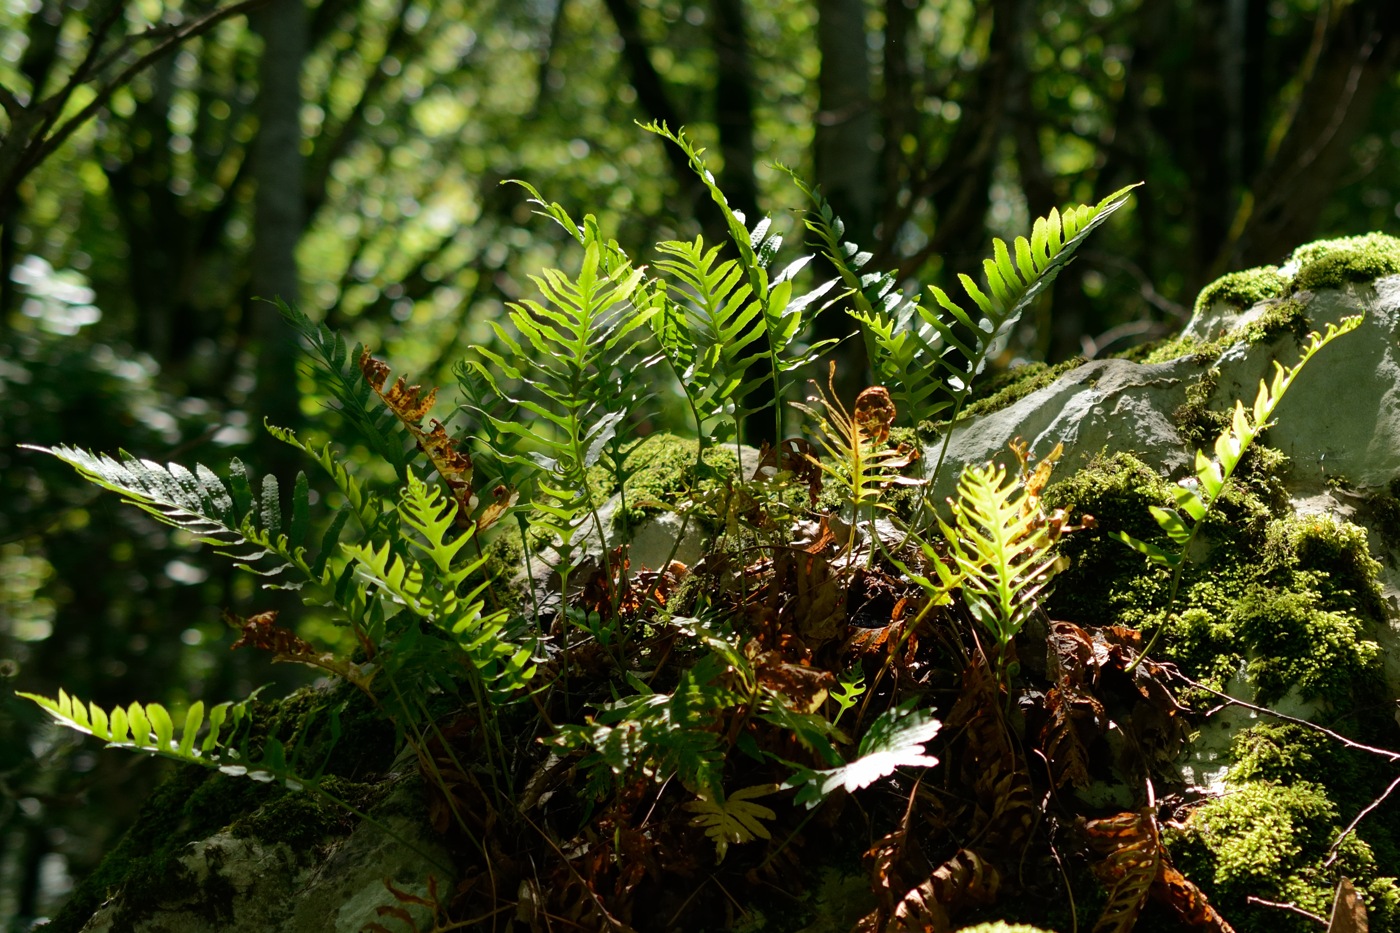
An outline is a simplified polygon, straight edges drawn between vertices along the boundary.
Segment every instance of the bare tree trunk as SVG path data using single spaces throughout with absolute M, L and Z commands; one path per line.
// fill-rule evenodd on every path
M 299 300 L 300 276 L 295 252 L 305 226 L 300 117 L 302 97 L 299 79 L 306 50 L 307 17 L 303 0 L 275 0 L 253 17 L 253 25 L 264 39 L 258 100 L 259 130 L 253 153 L 256 188 L 251 290 L 257 300 L 249 310 L 253 317 L 252 334 L 259 350 L 254 401 L 256 414 L 277 424 L 294 428 L 300 420 L 296 379 L 297 348 L 293 336 L 270 301 L 278 297 L 291 304 Z
M 1342 180 L 1340 176 L 1350 162 L 1352 143 L 1369 123 L 1377 96 L 1393 78 L 1395 65 L 1400 59 L 1400 5 L 1393 0 L 1358 0 L 1340 11 L 1311 78 L 1306 82 L 1281 140 L 1264 164 L 1234 222 L 1231 235 L 1216 259 L 1211 273 L 1279 261 L 1288 250 L 1313 236 L 1325 205 Z
M 880 152 L 877 146 L 877 111 L 871 95 L 871 69 L 863 0 L 818 0 L 818 42 L 821 54 L 821 68 L 818 81 L 819 105 L 815 128 L 814 155 L 816 181 L 845 226 L 845 237 L 868 249 L 874 249 L 876 211 L 881 200 L 878 182 Z M 847 406 L 868 381 L 865 347 L 853 338 L 842 345 L 834 388 Z M 855 332 L 855 325 L 838 303 L 819 315 L 816 325 L 816 338 L 847 337 Z

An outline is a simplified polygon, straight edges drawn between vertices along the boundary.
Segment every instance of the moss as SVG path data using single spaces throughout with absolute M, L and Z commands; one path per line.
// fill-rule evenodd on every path
M 1201 449 L 1210 449 L 1214 440 L 1229 425 L 1229 414 L 1211 410 L 1208 404 L 1218 385 L 1221 371 L 1217 368 L 1211 368 L 1203 373 L 1200 378 L 1186 386 L 1184 403 L 1172 412 L 1172 419 L 1184 441 L 1191 446 Z
M 1076 520 L 1084 514 L 1093 514 L 1100 530 L 1081 532 L 1065 537 L 1060 550 L 1070 563 L 1056 579 L 1046 607 L 1052 617 L 1093 625 L 1112 624 L 1141 625 L 1164 605 L 1167 593 L 1165 571 L 1145 566 L 1143 557 L 1110 537 L 1111 532 L 1123 531 L 1142 540 L 1165 545 L 1165 534 L 1152 518 L 1148 508 L 1170 502 L 1169 488 L 1157 472 L 1129 453 L 1097 458 L 1073 476 L 1052 483 L 1042 496 L 1046 507 L 1069 509 Z
M 1235 601 L 1225 624 L 1231 636 L 1247 646 L 1249 676 L 1258 689 L 1259 702 L 1274 702 L 1296 686 L 1305 697 L 1322 696 L 1336 703 L 1347 703 L 1359 683 L 1377 674 L 1378 645 L 1364 638 L 1364 624 L 1351 613 L 1322 610 L 1318 593 L 1309 590 L 1286 592 L 1253 585 Z
M 1367 531 L 1361 527 L 1323 514 L 1287 517 L 1271 526 L 1268 552 L 1292 571 L 1310 573 L 1325 607 L 1331 609 L 1355 608 L 1373 622 L 1383 624 L 1387 616 L 1380 579 L 1381 565 L 1371 556 Z
M 348 811 L 317 794 L 283 790 L 256 810 L 240 817 L 226 828 L 233 835 L 253 839 L 266 844 L 285 843 L 299 853 L 324 844 L 328 837 L 345 835 L 353 828 L 354 819 Z M 339 799 L 355 798 L 357 808 L 363 809 L 368 785 L 357 785 L 332 778 L 325 782 L 327 791 Z
M 1365 805 L 1363 788 L 1368 787 L 1373 762 L 1361 758 L 1359 752 L 1345 748 L 1323 733 L 1286 721 L 1264 721 L 1235 735 L 1230 752 L 1234 762 L 1226 776 L 1233 785 L 1254 782 L 1283 783 L 1300 781 L 1335 788 L 1328 793 L 1350 811 Z
M 698 442 L 668 434 L 657 434 L 648 438 L 629 455 L 626 465 L 625 489 L 627 510 L 618 512 L 615 522 L 635 524 L 662 509 L 662 504 L 673 505 L 686 494 L 698 500 L 703 500 L 718 489 L 721 481 L 734 477 L 738 469 L 738 459 L 732 445 L 709 448 L 697 471 Z M 606 490 L 609 496 L 618 490 L 613 486 Z
M 1291 262 L 1298 267 L 1290 286 L 1290 292 L 1313 291 L 1322 288 L 1340 288 L 1351 283 L 1369 283 L 1378 278 L 1400 273 L 1400 238 L 1378 233 L 1321 241 L 1300 247 L 1293 254 Z
M 1195 810 L 1182 828 L 1169 828 L 1164 835 L 1178 867 L 1204 890 L 1215 905 L 1240 933 L 1276 933 L 1312 930 L 1311 921 L 1247 902 L 1251 895 L 1279 902 L 1288 902 L 1324 917 L 1329 913 L 1336 880 L 1342 875 L 1353 878 L 1367 903 L 1373 929 L 1394 929 L 1400 896 L 1393 879 L 1381 876 L 1370 848 L 1353 834 L 1339 847 L 1336 865 L 1324 867 L 1329 847 L 1340 832 L 1338 809 L 1321 787 L 1304 780 L 1288 785 L 1253 780 Z
M 977 388 L 974 398 L 965 406 L 960 418 L 986 415 L 1006 408 L 1028 395 L 1054 382 L 1063 374 L 1076 368 L 1085 362 L 1084 357 L 1075 357 L 1052 365 L 1038 362 L 1029 363 L 999 374 Z
M 124 893 L 122 912 L 115 920 L 114 929 L 128 928 L 170 894 L 171 879 L 181 868 L 178 861 L 190 844 L 221 831 L 238 815 L 253 809 L 280 793 L 277 788 L 242 778 L 233 778 L 192 767 L 177 769 L 169 780 L 158 786 L 145 802 L 132 826 L 71 897 L 46 929 L 55 933 L 81 930 L 96 909 L 118 889 Z
M 1306 337 L 1310 329 L 1306 303 L 1293 298 L 1288 298 L 1268 303 L 1261 313 L 1243 328 L 1243 338 L 1251 344 L 1266 342 L 1284 334 L 1288 334 L 1300 341 Z
M 1249 308 L 1263 301 L 1280 297 L 1285 293 L 1288 283 L 1275 266 L 1265 266 L 1252 269 L 1229 273 L 1209 284 L 1198 294 L 1193 310 L 1198 315 L 1217 302 L 1223 302 L 1241 309 Z

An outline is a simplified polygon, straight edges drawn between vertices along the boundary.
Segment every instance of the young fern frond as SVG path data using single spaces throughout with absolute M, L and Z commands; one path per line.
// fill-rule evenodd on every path
M 871 509 L 891 509 L 879 499 L 890 485 L 922 485 L 922 480 L 901 476 L 898 472 L 916 460 L 919 454 L 909 447 L 889 447 L 889 430 L 894 418 L 895 410 L 886 391 L 881 386 L 865 390 L 857 399 L 855 413 L 848 412 L 835 396 L 834 381 L 835 363 L 830 366 L 827 393 L 812 382 L 817 395 L 808 400 L 821 403 L 825 411 L 819 412 L 807 405 L 795 402 L 790 403 L 816 420 L 821 429 L 821 442 L 828 455 L 828 461 L 811 458 L 816 466 L 839 482 L 845 490 L 846 501 L 854 508 L 857 517 Z
M 1037 598 L 1055 572 L 1058 566 L 1049 553 L 1055 541 L 1049 526 L 1039 513 L 1023 483 L 1008 477 L 1004 466 L 989 463 L 983 467 L 969 466 L 961 476 L 957 500 L 951 500 L 952 522 L 937 518 L 957 569 L 964 598 L 974 618 L 992 635 L 997 649 L 997 664 L 1003 678 L 1007 675 L 1007 647 L 1034 611 Z
M 1245 453 L 1263 431 L 1268 428 L 1274 411 L 1305 365 L 1327 344 L 1358 327 L 1364 318 L 1359 315 L 1345 318 L 1339 323 L 1327 325 L 1324 334 L 1311 332 L 1301 349 L 1299 361 L 1288 369 L 1275 360 L 1272 382 L 1261 381 L 1254 403 L 1248 412 L 1241 400 L 1236 400 L 1229 425 L 1214 442 L 1214 459 L 1197 449 L 1195 461 L 1195 481 L 1200 492 L 1181 485 L 1171 487 L 1177 508 L 1150 506 L 1151 514 L 1178 549 L 1168 550 L 1133 537 L 1122 531 L 1114 532 L 1113 537 L 1143 554 L 1155 565 L 1171 570 L 1166 613 L 1169 618 L 1175 605 L 1183 573 L 1190 560 L 1193 544 L 1208 514 L 1215 508 Z M 1162 625 L 1155 631 L 1130 667 L 1134 667 L 1155 645 L 1166 626 Z
M 706 834 L 716 845 L 716 864 L 723 861 L 730 845 L 772 838 L 763 821 L 776 819 L 776 813 L 769 807 L 753 802 L 754 798 L 765 796 L 780 789 L 778 785 L 766 784 L 742 788 L 727 795 L 710 796 L 703 794 L 684 805 L 684 809 L 696 814 L 691 820 L 691 825 L 704 828 Z
M 682 132 L 673 132 L 663 123 L 652 123 L 642 126 L 681 148 L 694 172 L 704 185 L 724 219 L 731 239 L 739 254 L 738 265 L 747 278 L 750 295 L 759 312 L 753 326 L 762 328 L 754 339 L 767 338 L 761 345 L 767 357 L 766 370 L 757 381 L 771 380 L 774 401 L 782 401 L 790 384 L 789 374 L 819 359 L 820 354 L 839 341 L 824 340 L 798 351 L 797 339 L 807 326 L 806 310 L 834 288 L 837 280 L 828 280 L 801 294 L 794 293 L 794 278 L 815 258 L 810 254 L 803 255 L 770 277 L 768 270 L 782 244 L 782 236 L 772 230 L 771 218 L 765 216 L 750 228 L 742 215 L 731 208 L 726 197 L 716 184 L 703 159 L 703 149 L 696 148 Z M 777 403 L 774 414 L 777 439 L 783 437 L 782 406 Z M 747 417 L 758 412 L 744 410 L 740 416 Z M 746 386 L 740 393 L 740 402 L 748 394 Z

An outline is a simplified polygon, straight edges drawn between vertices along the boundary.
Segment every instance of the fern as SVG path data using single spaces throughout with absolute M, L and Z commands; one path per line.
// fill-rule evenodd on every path
M 836 279 L 829 280 L 804 293 L 794 293 L 794 278 L 815 258 L 810 254 L 801 256 L 770 277 L 768 270 L 782 244 L 782 236 L 772 230 L 771 218 L 767 216 L 748 228 L 745 218 L 731 208 L 703 159 L 704 150 L 696 147 L 687 139 L 683 131 L 673 133 L 664 123 L 650 123 L 642 127 L 676 145 L 685 153 L 690 167 L 706 188 L 725 221 L 732 242 L 738 252 L 738 266 L 747 278 L 748 296 L 758 308 L 751 325 L 758 329 L 751 339 L 763 341 L 760 346 L 767 359 L 759 381 L 771 380 L 774 400 L 779 401 L 786 397 L 791 374 L 817 360 L 822 352 L 839 341 L 826 339 L 801 349 L 797 342 L 808 322 L 805 311 L 835 287 Z M 744 408 L 742 403 L 752 382 L 740 389 L 740 421 L 759 412 Z M 783 438 L 782 407 L 779 403 L 774 410 L 776 438 Z
M 966 274 L 959 274 L 959 282 L 980 313 L 976 318 L 935 285 L 929 288 L 937 308 L 904 297 L 891 273 L 861 273 L 871 256 L 843 238 L 844 226 L 819 191 L 793 178 L 812 203 L 805 225 L 817 238 L 822 252 L 838 271 L 854 306 L 848 312 L 862 324 L 870 360 L 880 381 L 892 387 L 901 406 L 922 420 L 943 416 L 956 421 L 972 389 L 973 380 L 1003 346 L 1024 310 L 1048 287 L 1086 237 L 1126 203 L 1136 184 L 1117 190 L 1092 207 L 1084 205 L 1052 212 L 1034 222 L 1031 238 L 1017 237 L 1011 247 L 999 238 L 993 241 L 993 256 L 983 262 L 986 291 Z M 946 454 L 948 434 L 931 473 L 936 478 Z
M 691 821 L 691 825 L 703 827 L 706 835 L 716 844 L 716 863 L 722 863 L 730 845 L 771 838 L 771 833 L 764 824 L 763 820 L 774 820 L 776 813 L 769 807 L 753 802 L 754 798 L 765 796 L 779 789 L 777 784 L 765 784 L 739 789 L 726 796 L 712 797 L 703 795 L 685 805 L 685 809 L 696 814 Z
M 1251 410 L 1247 412 L 1242 401 L 1236 400 L 1229 426 L 1214 442 L 1214 459 L 1197 449 L 1195 461 L 1195 481 L 1198 492 L 1183 485 L 1171 487 L 1177 508 L 1150 506 L 1151 514 L 1178 549 L 1168 550 L 1133 537 L 1121 531 L 1111 535 L 1146 556 L 1153 564 L 1171 570 L 1166 613 L 1169 619 L 1176 601 L 1184 570 L 1189 562 L 1193 545 L 1211 511 L 1215 508 L 1249 447 L 1268 426 L 1275 409 L 1302 369 L 1315 354 L 1338 337 L 1350 332 L 1360 325 L 1362 316 L 1345 317 L 1339 324 L 1327 324 L 1325 334 L 1311 333 L 1302 347 L 1299 360 L 1292 368 L 1286 368 L 1276 361 L 1272 383 L 1262 380 Z M 1129 671 L 1152 649 L 1165 629 L 1164 625 L 1158 627 L 1131 666 Z
M 854 413 L 848 411 L 834 395 L 835 363 L 830 366 L 827 393 L 813 382 L 817 395 L 808 400 L 821 403 L 825 411 L 819 412 L 807 405 L 794 402 L 793 406 L 813 417 L 822 429 L 821 442 L 828 455 L 828 460 L 812 459 L 819 468 L 842 484 L 845 499 L 853 509 L 856 517 L 867 514 L 872 524 L 871 541 L 876 540 L 873 525 L 876 509 L 891 511 L 891 507 L 879 500 L 891 485 L 921 485 L 923 481 L 900 475 L 899 471 L 918 459 L 918 452 L 906 446 L 888 447 L 889 431 L 896 414 L 887 392 L 881 387 L 866 389 L 857 399 Z
M 531 424 L 491 417 L 492 426 L 502 434 L 515 436 L 538 447 L 528 457 L 502 450 L 495 452 L 502 460 L 534 469 L 539 495 L 533 504 L 532 525 L 553 538 L 560 557 L 561 590 L 566 593 L 579 527 L 591 519 L 598 541 L 607 539 L 597 512 L 599 505 L 586 473 L 610 452 L 614 461 L 626 456 L 619 439 L 636 392 L 628 390 L 632 374 L 620 374 L 621 384 L 612 381 L 617 361 L 634 340 L 634 331 L 646 324 L 654 309 L 631 301 L 644 275 L 624 262 L 610 271 L 602 267 L 607 248 L 597 239 L 596 227 L 591 226 L 582 266 L 574 279 L 555 269 L 533 278 L 546 303 L 530 300 L 510 305 L 509 318 L 520 338 L 496 322 L 491 323 L 506 353 L 479 346 L 480 360 L 471 363 L 495 394 L 539 420 Z M 512 397 L 501 377 L 533 388 L 544 400 Z
M 251 759 L 246 742 L 233 746 L 220 742 L 224 734 L 234 735 L 249 722 L 246 703 L 221 703 L 207 710 L 208 730 L 201 739 L 200 733 L 206 721 L 205 705 L 198 700 L 189 707 L 178 730 L 170 713 L 159 703 L 142 704 L 135 702 L 106 711 L 94 703 L 84 703 L 60 689 L 56 699 L 21 692 L 16 695 L 36 703 L 61 725 L 107 742 L 108 747 L 127 749 L 265 782 L 277 781 L 296 791 L 312 783 L 312 779 L 294 773 L 286 761 L 285 747 L 275 738 L 264 739 L 261 757 L 255 761 Z
M 699 236 L 692 242 L 675 241 L 658 244 L 658 251 L 671 258 L 658 261 L 655 267 L 680 285 L 672 288 L 665 282 L 654 283 L 658 312 L 653 319 L 653 331 L 677 376 L 695 415 L 699 437 L 711 441 L 715 422 L 723 419 L 731 422 L 736 440 L 740 434 L 742 400 L 754 387 L 754 380 L 745 381 L 745 374 L 765 356 L 763 345 L 755 346 L 763 333 L 754 325 L 762 310 L 735 259 L 717 263 L 719 247 L 706 248 Z
M 992 635 L 997 650 L 998 668 L 1004 680 L 1008 672 L 1008 646 L 1033 612 L 1037 598 L 1058 566 L 1048 554 L 1055 540 L 1033 497 L 1022 482 L 1007 476 L 1003 465 L 989 464 L 981 467 L 971 466 L 962 473 L 957 500 L 951 500 L 952 522 L 937 518 L 958 573 L 958 583 L 972 616 Z M 1059 448 L 1046 460 L 1052 462 L 1058 456 Z
M 256 491 L 252 474 L 237 458 L 231 462 L 228 485 L 201 463 L 192 471 L 177 464 L 161 465 L 120 451 L 120 459 L 67 446 L 28 448 L 49 454 L 72 466 L 81 476 L 98 486 L 114 492 L 163 523 L 189 533 L 197 542 L 212 545 L 217 553 L 235 560 L 240 567 L 274 580 L 293 567 L 307 580 L 327 583 L 323 561 L 318 560 L 319 572 L 306 558 L 306 539 L 309 528 L 309 488 L 303 473 L 294 484 L 292 512 L 287 516 L 280 502 L 279 485 L 275 477 L 266 475 Z M 263 562 L 270 557 L 281 561 L 270 566 Z M 279 584 L 294 589 L 299 583 Z
M 357 562 L 357 573 L 376 586 L 393 601 L 449 636 L 471 661 L 470 683 L 484 714 L 495 703 L 508 699 L 527 686 L 535 670 L 530 647 L 517 645 L 506 634 L 506 613 L 487 611 L 480 596 L 487 585 L 484 579 L 470 587 L 467 581 L 484 566 L 485 557 L 463 559 L 463 552 L 474 536 L 474 525 L 453 537 L 457 507 L 436 488 L 423 483 L 410 468 L 397 510 L 402 527 L 414 533 L 406 536 L 409 546 L 425 558 L 426 563 L 410 555 L 397 554 L 388 542 L 382 545 L 360 544 L 346 547 L 347 554 Z

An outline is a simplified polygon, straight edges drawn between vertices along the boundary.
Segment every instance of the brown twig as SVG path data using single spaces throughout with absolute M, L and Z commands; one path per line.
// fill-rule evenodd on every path
M 1291 716 L 1232 697 L 1198 683 L 1176 670 L 1168 667 L 1168 674 L 1195 688 L 1209 693 L 1225 701 L 1224 705 L 1236 705 L 1286 721 L 1322 733 L 1347 747 L 1384 757 L 1393 762 L 1400 762 L 1400 752 L 1376 748 L 1353 741 L 1331 730 L 1306 720 Z M 1340 846 L 1347 836 L 1351 834 L 1363 819 L 1382 804 L 1400 785 L 1400 777 L 1396 777 L 1382 794 L 1361 810 L 1330 847 L 1324 868 L 1330 867 L 1337 859 Z M 1273 904 L 1251 896 L 1250 900 L 1271 906 L 1288 907 L 1292 905 Z M 1304 911 L 1298 911 L 1326 924 L 1326 920 Z
M 1247 903 L 1276 908 L 1293 912 L 1323 925 L 1328 926 L 1328 919 L 1290 903 L 1283 903 L 1271 901 L 1251 895 L 1246 898 Z
M 1400 762 L 1400 752 L 1382 749 L 1356 742 L 1331 730 L 1310 721 L 1284 714 L 1268 708 L 1255 705 L 1220 692 L 1195 681 L 1175 669 L 1168 667 L 1166 673 L 1192 687 L 1214 695 L 1224 701 L 1224 705 L 1235 705 L 1319 732 L 1350 748 L 1382 756 L 1393 762 Z
M 1323 867 L 1328 869 L 1335 862 L 1339 854 L 1339 847 L 1346 837 L 1353 832 L 1362 819 L 1374 810 L 1389 797 L 1392 792 L 1400 785 L 1400 777 L 1397 777 L 1378 798 L 1374 800 L 1355 817 L 1329 849 L 1328 856 Z

